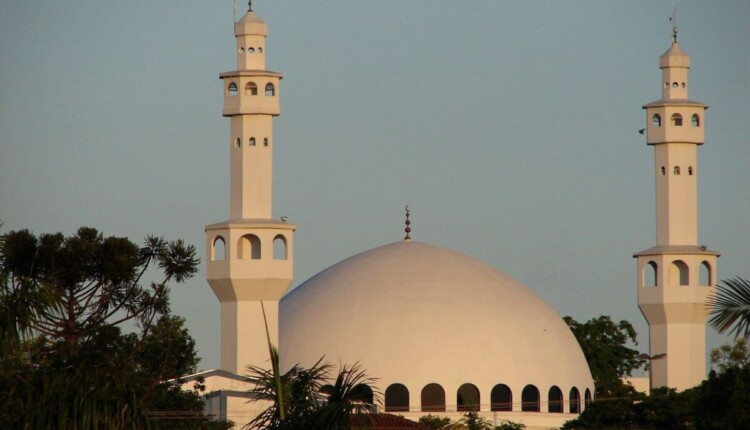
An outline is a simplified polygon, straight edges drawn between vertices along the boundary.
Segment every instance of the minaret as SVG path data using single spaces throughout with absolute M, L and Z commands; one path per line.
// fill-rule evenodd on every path
M 296 226 L 272 218 L 272 187 L 273 117 L 279 116 L 279 83 L 282 77 L 279 73 L 266 70 L 265 62 L 267 26 L 249 7 L 247 14 L 234 25 L 238 69 L 220 74 L 223 84 L 224 99 L 223 116 L 230 118 L 230 136 L 227 144 L 230 160 L 230 195 L 229 220 L 206 226 L 206 246 L 208 259 L 207 280 L 221 304 L 221 368 L 234 373 L 243 373 L 248 365 L 269 367 L 269 353 L 263 313 L 264 308 L 272 344 L 278 345 L 278 302 L 293 279 L 293 233 Z
M 706 376 L 705 349 L 705 337 L 707 316 L 706 299 L 716 281 L 717 253 L 699 245 L 697 237 L 697 179 L 700 172 L 697 163 L 697 147 L 704 144 L 705 111 L 708 105 L 688 99 L 688 71 L 691 58 L 682 51 L 677 41 L 677 32 L 675 26 L 672 45 L 660 58 L 662 98 L 643 106 L 646 111 L 647 144 L 653 146 L 655 153 L 654 173 L 656 188 L 656 246 L 635 254 L 638 265 L 638 304 L 649 325 L 651 380 L 652 388 L 665 386 L 682 390 L 698 385 Z

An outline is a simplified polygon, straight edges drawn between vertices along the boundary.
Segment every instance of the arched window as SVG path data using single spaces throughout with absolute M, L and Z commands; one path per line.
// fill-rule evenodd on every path
M 221 261 L 225 260 L 226 256 L 226 246 L 223 237 L 218 236 L 213 240 L 212 247 L 212 261 Z
M 679 166 L 674 166 L 673 170 L 673 174 L 676 175 L 680 175 L 681 171 Z
M 236 148 L 240 148 L 241 146 L 241 140 L 240 138 L 236 138 L 235 142 L 235 146 Z
M 247 51 L 248 51 L 249 54 L 251 54 L 255 53 L 255 49 L 253 47 L 249 47 Z
M 466 382 L 465 384 L 461 385 L 457 391 L 457 409 L 459 412 L 466 411 L 480 411 L 480 393 L 478 388 L 474 385 Z
M 240 242 L 238 248 L 238 259 L 251 259 L 256 260 L 261 259 L 261 242 L 258 236 L 252 234 L 248 234 L 240 237 Z
M 559 387 L 553 385 L 548 392 L 548 411 L 551 413 L 564 413 L 563 402 L 563 394 Z
M 688 168 L 688 175 L 692 176 L 693 174 L 693 168 L 694 167 L 690 166 Z
M 241 53 L 239 54 L 243 54 L 245 53 L 245 49 L 244 47 L 240 47 L 239 52 Z
M 658 114 L 654 114 L 652 117 L 652 123 L 653 127 L 660 127 L 661 125 L 661 116 Z
M 540 397 L 539 390 L 533 385 L 528 385 L 523 388 L 522 394 L 522 411 L 540 412 Z
M 653 261 L 649 261 L 643 268 L 643 286 L 648 287 L 653 287 L 657 286 L 658 278 L 657 279 L 658 271 L 658 267 L 657 263 Z
M 671 116 L 672 125 L 677 126 L 682 126 L 683 124 L 683 119 L 681 114 L 677 113 L 676 113 Z
M 366 384 L 358 384 L 351 389 L 351 399 L 355 402 L 372 405 L 374 404 L 374 397 L 373 392 L 371 387 Z
M 267 147 L 269 142 L 268 138 L 264 138 L 263 142 L 263 146 Z
M 445 403 L 445 390 L 438 384 L 434 383 L 430 383 L 423 388 L 421 392 L 421 410 L 424 412 L 443 412 L 446 410 Z
M 693 114 L 692 116 L 691 123 L 693 127 L 699 127 L 700 125 L 700 118 L 698 114 Z
M 584 406 L 587 407 L 591 403 L 592 399 L 591 391 L 587 388 L 585 391 L 584 398 Z
M 385 392 L 385 412 L 409 412 L 409 390 L 402 384 L 396 383 L 390 385 Z
M 249 143 L 248 141 L 249 146 L 256 146 L 256 139 L 254 137 L 250 137 L 252 138 L 249 138 Z
M 271 83 L 267 83 L 265 87 L 265 95 L 268 96 L 274 96 L 275 94 L 275 89 L 273 84 Z
M 258 91 L 257 86 L 254 82 L 248 82 L 245 86 L 245 95 L 249 95 L 253 96 L 257 95 Z
M 670 266 L 670 285 L 675 286 L 685 286 L 689 285 L 689 272 L 688 267 L 686 263 L 680 260 L 674 260 Z
M 708 261 L 703 261 L 700 266 L 700 285 L 705 286 L 711 286 L 712 284 L 711 277 L 712 279 L 712 272 L 711 267 Z
M 499 384 L 494 386 L 491 392 L 491 411 L 512 411 L 512 391 L 507 385 L 503 384 Z
M 229 96 L 236 96 L 238 91 L 237 85 L 235 82 L 231 82 L 228 84 L 227 91 Z
M 274 249 L 274 260 L 285 260 L 288 258 L 287 251 L 287 247 L 286 238 L 282 235 L 277 235 L 274 239 L 273 243 Z
M 678 88 L 678 84 L 677 82 L 673 82 L 672 85 L 673 88 Z
M 258 47 L 258 53 L 262 53 L 263 51 L 262 47 Z
M 577 414 L 581 412 L 580 398 L 580 394 L 577 388 L 574 387 L 570 389 L 569 400 L 570 404 L 569 408 L 569 412 L 573 414 Z
M 660 171 L 661 175 L 664 176 L 666 175 L 666 168 L 663 166 L 661 166 Z

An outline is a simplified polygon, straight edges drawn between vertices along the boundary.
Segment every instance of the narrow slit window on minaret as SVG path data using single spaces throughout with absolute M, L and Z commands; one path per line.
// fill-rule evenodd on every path
M 681 115 L 677 113 L 673 114 L 671 118 L 672 120 L 672 124 L 675 126 L 682 126 L 683 124 L 683 120 L 682 115 Z
M 258 91 L 257 86 L 254 82 L 248 82 L 245 86 L 245 95 L 250 95 L 254 96 L 257 95 Z
M 236 138 L 235 142 L 235 146 L 236 148 L 240 148 L 241 146 L 241 140 L 240 138 Z
M 263 51 L 263 50 L 260 46 L 258 49 L 258 53 L 262 53 Z
M 256 139 L 254 137 L 250 137 L 252 138 L 249 138 L 249 146 L 256 146 Z
M 244 54 L 245 53 L 245 49 L 244 47 L 240 47 L 239 52 L 240 50 L 240 54 Z
M 680 175 L 680 168 L 679 166 L 675 166 L 673 169 L 673 174 L 676 175 Z
M 231 82 L 228 86 L 227 89 L 229 97 L 230 96 L 236 96 L 238 90 L 237 85 L 235 82 Z
M 274 96 L 275 94 L 275 89 L 273 84 L 272 83 L 268 83 L 265 87 L 265 95 L 268 96 Z
M 693 168 L 694 167 L 690 166 L 688 168 L 688 175 L 692 176 L 693 174 Z
M 264 146 L 267 147 L 269 143 L 269 142 L 268 138 L 264 138 L 263 143 Z
M 661 116 L 658 114 L 654 114 L 652 118 L 652 125 L 655 127 L 660 127 L 661 125 Z
M 666 174 L 666 169 L 663 165 L 660 169 L 660 172 L 662 176 L 665 176 Z
M 698 114 L 693 114 L 692 116 L 691 123 L 693 127 L 699 127 L 700 125 L 700 118 Z

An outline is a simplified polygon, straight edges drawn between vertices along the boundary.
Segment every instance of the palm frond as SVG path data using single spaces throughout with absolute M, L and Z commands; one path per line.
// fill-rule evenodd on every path
M 728 332 L 734 334 L 735 338 L 742 337 L 745 339 L 750 339 L 750 280 L 737 277 L 732 279 L 724 280 L 718 284 L 714 293 L 708 299 L 707 304 L 710 310 L 710 315 L 709 324 L 715 328 L 720 333 Z

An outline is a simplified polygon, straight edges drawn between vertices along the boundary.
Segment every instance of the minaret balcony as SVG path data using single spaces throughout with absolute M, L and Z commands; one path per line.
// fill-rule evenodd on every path
M 690 143 L 702 145 L 705 137 L 704 128 L 704 114 L 708 106 L 688 100 L 684 100 L 680 103 L 668 102 L 661 100 L 644 106 L 647 112 L 647 144 L 652 145 L 667 143 Z

